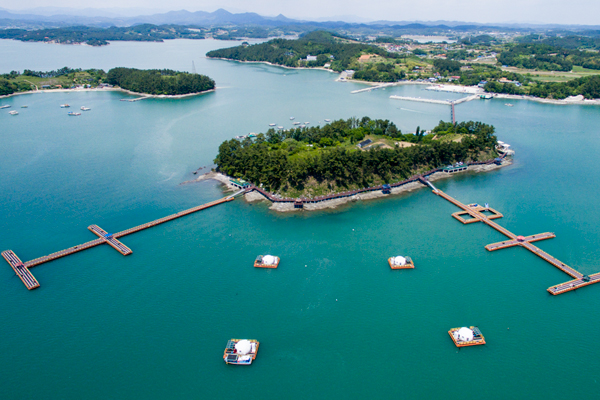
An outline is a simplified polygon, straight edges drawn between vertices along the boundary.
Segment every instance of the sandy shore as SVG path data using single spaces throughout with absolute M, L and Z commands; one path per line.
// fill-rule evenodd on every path
M 207 93 L 214 92 L 217 88 L 201 92 L 179 95 L 153 95 L 135 92 L 117 87 L 111 88 L 87 88 L 65 89 L 46 89 L 21 92 L 0 96 L 0 98 L 6 98 L 21 95 L 40 93 L 71 93 L 94 92 L 98 92 L 117 91 L 146 98 L 154 98 L 175 99 L 195 96 Z
M 273 203 L 257 191 L 253 191 L 245 194 L 244 197 L 247 202 L 259 202 L 263 201 L 271 203 L 270 209 L 279 212 L 291 212 L 312 211 L 328 209 L 334 209 L 349 203 L 381 198 L 393 195 L 397 195 L 424 188 L 426 187 L 420 182 L 411 182 L 400 187 L 392 188 L 391 194 L 386 195 L 380 191 L 368 192 L 359 194 L 349 197 L 324 201 L 317 203 L 305 203 L 302 209 L 295 209 L 293 203 Z M 239 189 L 231 184 L 228 176 L 217 172 L 211 171 L 192 180 L 181 183 L 188 184 L 212 179 L 223 183 L 227 191 L 238 191 Z M 478 173 L 491 171 L 512 164 L 512 160 L 506 158 L 501 165 L 494 164 L 469 166 L 465 173 Z M 457 175 L 452 175 L 441 172 L 436 172 L 427 178 L 432 182 L 450 178 Z

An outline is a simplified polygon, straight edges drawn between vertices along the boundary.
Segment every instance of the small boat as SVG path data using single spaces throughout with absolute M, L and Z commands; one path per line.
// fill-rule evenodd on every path
M 20 114 L 15 110 L 13 110 L 8 113 L 11 115 L 16 115 Z
M 69 112 L 68 115 L 71 116 L 79 116 L 82 114 L 78 112 Z
M 406 256 L 397 256 L 395 257 L 390 257 L 388 260 L 391 269 L 413 269 L 414 267 L 414 263 L 410 257 Z
M 300 125 L 300 122 L 294 122 L 293 125 Z
M 513 104 L 507 103 L 506 102 L 505 106 L 512 107 L 513 107 Z
M 28 108 L 28 106 L 26 105 L 22 105 L 21 108 Z
M 64 108 L 68 108 L 71 106 L 68 104 L 63 104 L 59 107 Z
M 279 126 L 276 128 L 280 129 L 284 129 L 284 127 L 283 126 Z
M 259 346 L 259 341 L 252 339 L 230 339 L 227 343 L 224 353 L 223 358 L 227 364 L 240 365 L 250 365 L 256 357 Z
M 256 259 L 254 263 L 254 267 L 259 268 L 277 268 L 280 261 L 280 258 L 275 256 L 269 255 L 259 255 Z
M 276 124 L 275 123 L 271 123 L 271 124 L 268 125 L 270 126 L 276 126 Z
M 303 124 L 308 125 L 310 124 L 310 122 L 306 122 Z
M 453 328 L 448 331 L 449 334 L 452 339 L 457 347 L 464 347 L 469 346 L 482 345 L 486 344 L 484 337 L 478 327 L 471 326 L 469 327 L 465 327 Z
M 305 126 L 307 125 L 301 125 L 298 127 L 303 128 L 307 127 Z
M 290 120 L 294 120 L 296 118 L 294 117 L 290 117 Z
M 9 108 L 12 106 L 10 105 L 2 105 L 4 106 L 0 106 L 0 109 L 4 109 Z
M 92 109 L 84 106 L 83 105 L 80 109 L 84 111 L 88 111 Z
M 325 122 L 330 122 L 330 119 L 324 119 Z

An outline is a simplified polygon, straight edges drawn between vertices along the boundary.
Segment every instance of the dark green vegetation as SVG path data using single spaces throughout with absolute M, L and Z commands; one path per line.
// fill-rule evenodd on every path
M 402 79 L 406 76 L 404 71 L 397 71 L 393 64 L 385 63 L 381 62 L 376 64 L 367 64 L 363 69 L 356 71 L 353 77 L 355 79 L 374 82 L 395 82 Z
M 249 46 L 245 45 L 211 51 L 207 53 L 208 57 L 232 59 L 242 61 L 255 61 L 268 62 L 279 65 L 291 67 L 307 66 L 312 67 L 322 66 L 330 61 L 332 70 L 341 71 L 347 69 L 349 65 L 361 55 L 367 53 L 388 56 L 387 51 L 380 47 L 358 43 L 350 43 L 344 39 L 324 31 L 317 31 L 306 34 L 298 40 L 274 39 L 264 43 Z M 317 61 L 306 61 L 307 55 L 317 56 Z
M 318 195 L 398 181 L 420 172 L 459 161 L 483 160 L 497 156 L 494 149 L 496 142 L 494 127 L 478 122 L 466 122 L 455 124 L 442 122 L 428 134 L 418 128 L 415 134 L 402 134 L 392 122 L 385 120 L 375 120 L 365 117 L 361 119 L 338 120 L 321 127 L 300 128 L 287 131 L 270 130 L 265 134 L 259 134 L 256 138 L 232 139 L 222 143 L 215 161 L 220 171 L 230 176 L 243 178 L 271 190 L 288 195 Z M 372 144 L 361 149 L 356 144 L 366 138 L 372 139 Z
M 542 70 L 549 71 L 571 71 L 574 65 L 590 69 L 600 69 L 600 56 L 597 52 L 583 51 L 575 49 L 569 49 L 543 44 L 519 44 L 511 47 L 504 51 L 499 55 L 498 60 L 502 65 L 512 66 L 521 68 Z
M 140 93 L 158 95 L 180 95 L 201 92 L 214 89 L 216 83 L 207 76 L 198 74 L 193 74 L 165 69 L 161 70 L 141 70 L 130 68 L 115 68 L 108 71 L 107 78 L 108 83 L 119 86 L 124 89 Z
M 502 84 L 495 82 L 490 82 L 485 85 L 485 91 L 496 93 L 521 94 L 528 94 L 535 97 L 555 99 L 563 99 L 570 96 L 582 95 L 588 99 L 595 99 L 600 98 L 600 75 L 584 77 L 564 82 L 538 82 L 524 89 L 517 87 L 513 84 L 508 83 Z
M 184 38 L 193 39 L 202 39 L 206 36 L 199 29 L 191 30 L 184 26 L 174 25 L 163 25 L 159 26 L 148 24 L 143 24 L 129 27 L 118 27 L 102 28 L 83 26 L 34 30 L 16 29 L 12 29 L 0 30 L 0 39 L 13 39 L 23 41 L 41 41 L 61 43 L 65 44 L 84 43 L 95 46 L 107 45 L 109 41 L 162 41 L 168 39 Z

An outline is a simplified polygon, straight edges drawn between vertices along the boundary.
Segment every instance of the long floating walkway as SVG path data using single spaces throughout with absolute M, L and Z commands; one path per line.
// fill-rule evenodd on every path
M 39 287 L 39 283 L 28 269 L 45 263 L 106 243 L 124 255 L 128 255 L 132 254 L 132 250 L 119 241 L 117 238 L 131 234 L 202 210 L 227 202 L 234 200 L 235 196 L 245 191 L 242 190 L 234 194 L 215 201 L 191 208 L 138 226 L 113 234 L 107 232 L 103 229 L 96 225 L 91 225 L 87 228 L 100 238 L 78 245 L 23 263 L 15 253 L 11 250 L 2 251 L 2 255 L 29 290 Z
M 549 232 L 527 236 L 518 236 L 491 220 L 502 217 L 502 215 L 488 206 L 483 207 L 476 204 L 466 205 L 455 199 L 438 189 L 428 180 L 424 177 L 420 177 L 419 180 L 433 189 L 433 193 L 445 199 L 464 211 L 455 213 L 451 215 L 465 224 L 476 222 L 482 222 L 495 229 L 510 239 L 502 242 L 490 244 L 484 247 L 489 251 L 493 251 L 518 246 L 525 248 L 572 277 L 573 280 L 551 287 L 547 289 L 551 294 L 556 295 L 571 291 L 595 283 L 600 282 L 600 273 L 595 274 L 588 276 L 579 272 L 532 244 L 532 242 L 548 239 L 556 237 L 554 233 Z M 466 220 L 459 216 L 464 213 L 470 215 L 472 219 Z M 490 217 L 482 212 L 487 211 L 494 213 Z

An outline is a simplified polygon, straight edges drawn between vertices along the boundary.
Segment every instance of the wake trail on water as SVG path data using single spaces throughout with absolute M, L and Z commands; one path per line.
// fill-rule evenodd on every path
M 398 108 L 401 110 L 412 112 L 418 113 L 425 114 L 425 112 L 421 112 L 421 111 L 414 110 L 403 108 Z

